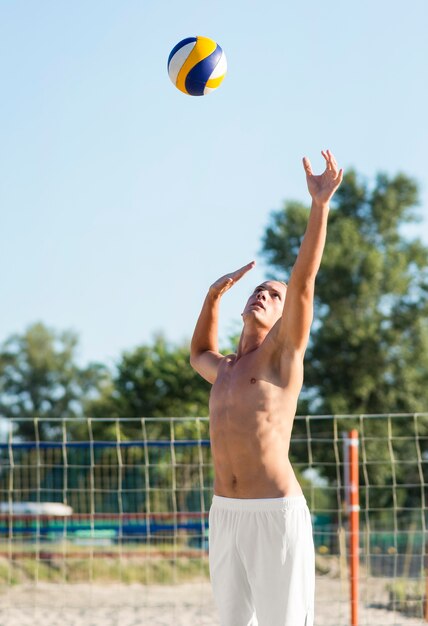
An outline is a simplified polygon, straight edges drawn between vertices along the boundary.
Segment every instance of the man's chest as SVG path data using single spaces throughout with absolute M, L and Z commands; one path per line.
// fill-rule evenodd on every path
M 265 411 L 269 404 L 283 396 L 284 391 L 279 374 L 272 367 L 268 367 L 264 364 L 247 359 L 237 363 L 231 362 L 223 364 L 219 371 L 217 379 L 212 388 L 210 399 L 210 412 L 229 412 L 246 414 L 250 412 Z

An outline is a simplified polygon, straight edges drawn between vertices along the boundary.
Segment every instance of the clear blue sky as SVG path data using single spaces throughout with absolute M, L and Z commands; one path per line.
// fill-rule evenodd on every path
M 423 221 L 417 230 L 428 244 L 428 205 L 427 176 L 428 122 L 427 39 L 428 3 L 424 0 L 363 0 L 348 2 L 308 0 L 302 3 L 267 0 L 263 2 L 184 0 L 180 2 L 81 0 L 65 2 L 19 0 L 0 4 L 0 170 L 1 284 L 0 341 L 38 320 L 58 330 L 72 328 L 81 336 L 80 359 L 112 362 L 124 350 L 149 341 L 160 330 L 173 342 L 190 337 L 207 287 L 217 277 L 255 258 L 259 265 L 223 300 L 221 336 L 236 328 L 243 305 L 252 286 L 264 278 L 266 268 L 259 256 L 261 238 L 271 211 L 281 207 L 285 199 L 308 200 L 301 158 L 308 154 L 316 171 L 322 168 L 321 149 L 331 148 L 342 166 L 353 167 L 370 179 L 380 169 L 392 175 L 402 170 L 420 183 Z M 165 67 L 170 49 L 183 37 L 203 34 L 218 41 L 228 57 L 229 72 L 220 90 L 201 99 L 184 96 L 170 84 Z

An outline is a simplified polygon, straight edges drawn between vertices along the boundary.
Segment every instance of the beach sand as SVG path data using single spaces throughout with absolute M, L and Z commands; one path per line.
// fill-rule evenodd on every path
M 174 586 L 154 586 L 106 584 L 57 584 L 41 583 L 36 586 L 22 585 L 7 587 L 0 590 L 0 626 L 199 626 L 220 626 L 209 582 L 204 581 Z M 371 580 L 367 587 L 361 586 L 359 613 L 361 626 L 420 626 L 425 623 L 420 619 L 406 617 L 399 613 L 386 610 L 387 598 L 384 591 L 385 581 Z M 317 579 L 316 596 L 315 626 L 350 626 L 347 586 L 343 581 L 322 577 Z M 374 608 L 380 605 L 384 608 Z

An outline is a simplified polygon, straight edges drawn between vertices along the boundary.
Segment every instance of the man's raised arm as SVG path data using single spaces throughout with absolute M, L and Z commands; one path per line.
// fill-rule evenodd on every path
M 284 309 L 280 325 L 280 336 L 284 343 L 284 348 L 303 354 L 306 348 L 313 317 L 313 306 L 315 279 L 319 269 L 325 244 L 330 200 L 341 183 L 343 176 L 343 169 L 339 170 L 335 159 L 331 152 L 328 150 L 322 154 L 326 162 L 326 169 L 322 175 L 314 176 L 309 159 L 305 157 L 303 161 L 309 192 L 312 198 L 312 205 L 307 227 L 288 285 Z
M 225 292 L 229 289 L 247 272 L 256 264 L 252 262 L 236 271 L 221 277 L 211 286 L 205 300 L 194 331 L 191 343 L 190 362 L 193 368 L 204 378 L 210 383 L 214 383 L 216 379 L 219 364 L 223 357 L 219 352 L 218 345 L 218 323 L 220 299 Z

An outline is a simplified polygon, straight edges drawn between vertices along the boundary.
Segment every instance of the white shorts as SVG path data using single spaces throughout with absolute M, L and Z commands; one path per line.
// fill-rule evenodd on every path
M 256 499 L 244 499 L 228 498 L 214 495 L 209 514 L 209 557 L 210 575 L 214 599 L 220 618 L 220 626 L 314 626 L 315 556 L 310 512 L 304 495 L 278 498 Z

